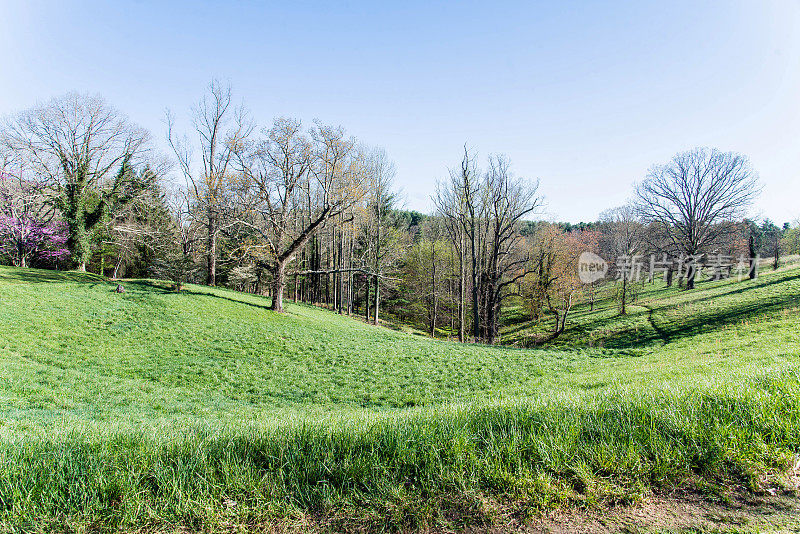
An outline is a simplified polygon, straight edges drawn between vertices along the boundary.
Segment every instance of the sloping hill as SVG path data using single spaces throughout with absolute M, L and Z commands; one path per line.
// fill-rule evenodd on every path
M 114 293 L 115 284 L 90 275 L 0 268 L 0 349 L 5 366 L 21 393 L 8 398 L 19 419 L 44 421 L 62 418 L 140 422 L 159 417 L 258 417 L 280 408 L 387 408 L 424 405 L 537 391 L 552 376 L 580 370 L 589 356 L 577 353 L 528 351 L 442 342 L 375 327 L 310 306 L 288 304 L 285 315 L 268 311 L 268 299 L 227 290 L 193 286 L 177 295 L 164 284 L 147 280 L 125 282 L 126 293 Z
M 113 293 L 115 285 L 95 276 L 0 267 L 0 530 L 172 530 L 269 529 L 276 527 L 359 529 L 455 528 L 461 525 L 514 525 L 539 511 L 563 506 L 635 501 L 679 487 L 718 495 L 734 487 L 791 489 L 790 468 L 800 450 L 800 324 L 797 313 L 800 269 L 780 271 L 740 285 L 717 282 L 691 294 L 654 288 L 629 318 L 606 317 L 607 323 L 586 320 L 572 334 L 574 346 L 604 330 L 605 347 L 534 350 L 462 345 L 377 328 L 312 307 L 290 305 L 282 316 L 266 310 L 268 299 L 195 285 L 179 295 L 152 281 L 125 281 L 126 293 Z
M 570 315 L 565 333 L 549 346 L 553 347 L 588 346 L 614 348 L 640 348 L 661 346 L 667 343 L 706 334 L 727 330 L 741 322 L 761 322 L 783 315 L 797 316 L 800 312 L 800 267 L 795 262 L 776 271 L 764 269 L 756 280 L 739 281 L 735 278 L 720 281 L 706 280 L 698 281 L 696 290 L 684 291 L 675 285 L 669 288 L 660 280 L 638 285 L 639 297 L 629 308 L 626 316 L 619 315 L 619 306 L 613 283 L 598 290 L 594 308 L 585 303 L 578 304 Z M 530 320 L 522 309 L 517 308 L 512 311 L 509 324 L 503 331 L 504 342 L 525 346 L 532 344 L 552 327 L 547 316 L 538 324 Z

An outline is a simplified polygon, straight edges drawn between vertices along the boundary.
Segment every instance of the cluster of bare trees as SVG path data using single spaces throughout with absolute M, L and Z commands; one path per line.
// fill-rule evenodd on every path
M 508 289 L 526 275 L 527 257 L 523 250 L 520 224 L 524 219 L 533 217 L 543 201 L 538 194 L 538 183 L 513 176 L 508 159 L 502 156 L 489 156 L 485 172 L 479 172 L 475 157 L 466 149 L 459 169 L 451 171 L 449 179 L 439 184 L 436 203 L 458 262 L 459 312 L 459 339 L 464 340 L 467 321 L 466 294 L 470 295 L 471 329 L 473 339 L 493 343 L 497 337 L 503 301 L 512 293 Z
M 323 304 L 342 313 L 353 314 L 358 304 L 363 304 L 365 319 L 376 324 L 380 321 L 381 287 L 392 286 L 395 280 L 391 273 L 404 249 L 403 235 L 386 220 L 391 214 L 397 199 L 392 189 L 395 172 L 394 165 L 382 149 L 366 149 L 362 147 L 354 147 L 353 171 L 359 173 L 359 186 L 352 182 L 349 187 L 356 193 L 349 197 L 349 201 L 337 206 L 329 218 L 330 223 L 317 232 L 302 251 L 294 275 L 294 300 Z
M 278 118 L 269 126 L 259 129 L 243 107 L 233 104 L 230 88 L 213 81 L 207 93 L 190 112 L 190 124 L 182 134 L 174 115 L 167 113 L 167 137 L 174 165 L 170 167 L 154 150 L 149 135 L 100 98 L 73 93 L 13 116 L 2 127 L 3 220 L 16 221 L 3 240 L 10 250 L 26 250 L 21 244 L 30 232 L 21 216 L 34 213 L 42 225 L 54 219 L 64 222 L 69 266 L 83 271 L 90 266 L 103 274 L 155 276 L 171 279 L 179 289 L 187 280 L 217 285 L 223 268 L 223 284 L 273 295 L 272 309 L 282 310 L 284 296 L 290 289 L 295 300 L 327 304 L 344 313 L 354 313 L 357 304 L 365 305 L 367 317 L 378 323 L 382 288 L 394 281 L 390 271 L 403 250 L 399 233 L 386 221 L 395 208 L 394 165 L 383 150 L 368 147 L 347 135 L 342 128 L 315 123 L 308 128 L 295 119 Z M 2 253 L 24 267 L 28 254 Z M 171 183 L 167 178 L 172 167 L 184 178 Z
M 192 110 L 192 124 L 195 144 L 187 134 L 178 138 L 173 117 L 169 111 L 166 117 L 168 131 L 167 138 L 181 172 L 186 180 L 187 193 L 182 193 L 187 203 L 187 211 L 191 209 L 193 222 L 201 229 L 205 241 L 206 257 L 206 285 L 216 285 L 217 247 L 219 236 L 235 219 L 229 212 L 237 207 L 231 196 L 237 175 L 236 164 L 254 128 L 243 107 L 233 107 L 231 89 L 213 81 L 208 92 Z M 198 145 L 200 153 L 199 164 L 193 157 L 193 150 Z
M 33 258 L 63 267 L 56 225 L 63 225 L 63 247 L 73 268 L 120 276 L 152 276 L 172 280 L 178 290 L 191 281 L 271 295 L 273 310 L 282 311 L 284 298 L 327 307 L 344 314 L 360 314 L 377 325 L 384 313 L 394 320 L 415 322 L 434 336 L 443 332 L 462 341 L 498 342 L 503 314 L 510 298 L 536 321 L 547 319 L 552 326 L 548 340 L 564 332 L 572 308 L 583 301 L 593 308 L 601 281 L 586 283 L 578 278 L 578 260 L 585 251 L 607 258 L 621 313 L 625 314 L 641 288 L 618 258 L 657 257 L 667 285 L 673 284 L 674 258 L 710 254 L 769 254 L 777 269 L 780 251 L 800 250 L 794 229 L 741 219 L 759 190 L 756 174 L 744 156 L 702 148 L 678 154 L 668 163 L 651 168 L 629 205 L 604 212 L 597 223 L 574 226 L 537 221 L 542 203 L 537 181 L 516 177 L 506 156 L 490 155 L 481 170 L 476 156 L 466 149 L 459 165 L 437 184 L 433 216 L 400 210 L 394 184 L 395 168 L 385 151 L 363 145 L 339 127 L 281 117 L 260 128 L 243 106 L 234 105 L 230 88 L 214 82 L 190 113 L 186 128 L 170 112 L 165 119 L 172 163 L 155 153 L 149 134 L 99 98 L 71 93 L 8 119 L 0 132 L 0 255 L 23 267 Z M 694 288 L 696 272 L 678 270 L 678 284 Z M 655 262 L 643 267 L 653 282 Z
M 169 141 L 187 185 L 183 206 L 191 227 L 203 236 L 207 285 L 217 284 L 217 267 L 221 252 L 233 267 L 234 278 L 241 284 L 254 283 L 257 291 L 264 292 L 264 278 L 268 279 L 273 310 L 283 310 L 283 297 L 293 284 L 293 299 L 327 304 L 343 312 L 352 313 L 358 276 L 365 277 L 367 297 L 374 293 L 373 321 L 378 321 L 382 273 L 390 257 L 383 219 L 391 206 L 394 168 L 383 150 L 368 148 L 347 135 L 342 128 L 315 123 L 307 129 L 296 119 L 278 118 L 268 127 L 258 130 L 243 108 L 232 106 L 230 90 L 212 82 L 209 93 L 192 111 L 193 140 L 177 137 L 174 118 L 168 114 Z M 191 147 L 200 146 L 199 165 L 193 161 Z

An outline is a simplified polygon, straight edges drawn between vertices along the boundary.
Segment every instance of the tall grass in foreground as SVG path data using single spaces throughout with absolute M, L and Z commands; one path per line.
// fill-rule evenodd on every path
M 63 433 L 49 437 L 9 434 L 0 442 L 0 529 L 14 531 L 79 529 L 212 529 L 244 524 L 252 528 L 311 516 L 340 528 L 373 527 L 390 529 L 447 523 L 492 521 L 492 514 L 525 514 L 557 504 L 631 500 L 652 488 L 667 488 L 676 484 L 733 482 L 754 486 L 762 473 L 784 469 L 788 459 L 800 450 L 800 377 L 795 369 L 763 376 L 741 384 L 643 392 L 627 388 L 612 388 L 584 396 L 571 395 L 371 413 L 321 423 L 300 419 L 282 423 L 203 428 L 153 435 L 127 428 Z

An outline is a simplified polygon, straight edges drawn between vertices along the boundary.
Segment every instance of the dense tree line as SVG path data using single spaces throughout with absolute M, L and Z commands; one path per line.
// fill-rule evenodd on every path
M 384 319 L 413 325 L 434 336 L 447 336 L 463 341 L 498 342 L 503 318 L 510 301 L 533 321 L 546 321 L 550 329 L 545 341 L 563 333 L 573 306 L 584 301 L 593 308 L 600 287 L 613 287 L 620 313 L 626 313 L 643 285 L 662 274 L 667 284 L 693 288 L 702 269 L 721 269 L 708 263 L 708 256 L 769 258 L 777 269 L 782 255 L 800 253 L 799 228 L 743 219 L 759 188 L 756 174 L 744 156 L 704 149 L 680 153 L 664 165 L 655 166 L 637 187 L 631 204 L 604 212 L 597 221 L 577 224 L 542 221 L 543 200 L 536 181 L 515 175 L 508 157 L 493 154 L 482 159 L 467 149 L 435 190 L 433 214 L 403 210 L 394 182 L 396 170 L 387 153 L 357 140 L 340 127 L 282 117 L 260 127 L 243 106 L 234 106 L 230 88 L 215 82 L 185 117 L 189 126 L 181 130 L 177 114 L 166 114 L 169 157 L 158 155 L 150 135 L 100 98 L 72 93 L 11 117 L 3 124 L 0 140 L 0 258 L 13 265 L 89 270 L 113 277 L 152 277 L 170 280 L 178 292 L 189 282 L 219 285 L 272 297 L 272 309 L 282 311 L 284 299 L 321 306 L 377 324 Z M 590 252 L 608 260 L 611 285 L 579 279 L 580 255 Z M 693 269 L 685 268 L 687 258 L 702 258 Z

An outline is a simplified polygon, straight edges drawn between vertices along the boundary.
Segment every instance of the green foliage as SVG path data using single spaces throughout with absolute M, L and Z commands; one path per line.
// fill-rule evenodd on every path
M 162 252 L 154 259 L 150 271 L 153 277 L 162 280 L 168 280 L 174 283 L 173 288 L 177 291 L 181 291 L 183 287 L 199 270 L 192 255 L 185 253 L 178 246 L 173 246 Z
M 785 254 L 796 255 L 800 254 L 800 226 L 796 226 L 792 228 L 785 228 L 782 240 L 781 247 Z
M 394 209 L 389 211 L 386 218 L 386 221 L 389 226 L 403 231 L 410 231 L 416 235 L 418 227 L 431 217 L 427 215 L 416 211 L 410 211 Z
M 783 269 L 754 281 L 702 283 L 691 293 L 647 285 L 637 306 L 624 319 L 604 309 L 584 312 L 609 330 L 606 347 L 529 350 L 449 343 L 373 327 L 319 309 L 288 304 L 286 314 L 269 313 L 267 298 L 190 285 L 180 294 L 147 280 L 125 282 L 126 293 L 113 293 L 114 285 L 97 276 L 1 267 L 0 282 L 0 530 L 187 530 L 254 529 L 276 523 L 302 525 L 309 517 L 327 521 L 332 530 L 443 528 L 490 521 L 495 513 L 527 514 L 569 503 L 590 506 L 603 502 L 629 502 L 655 489 L 695 481 L 706 488 L 731 479 L 755 489 L 763 473 L 782 470 L 791 455 L 800 453 L 800 319 L 800 269 Z

